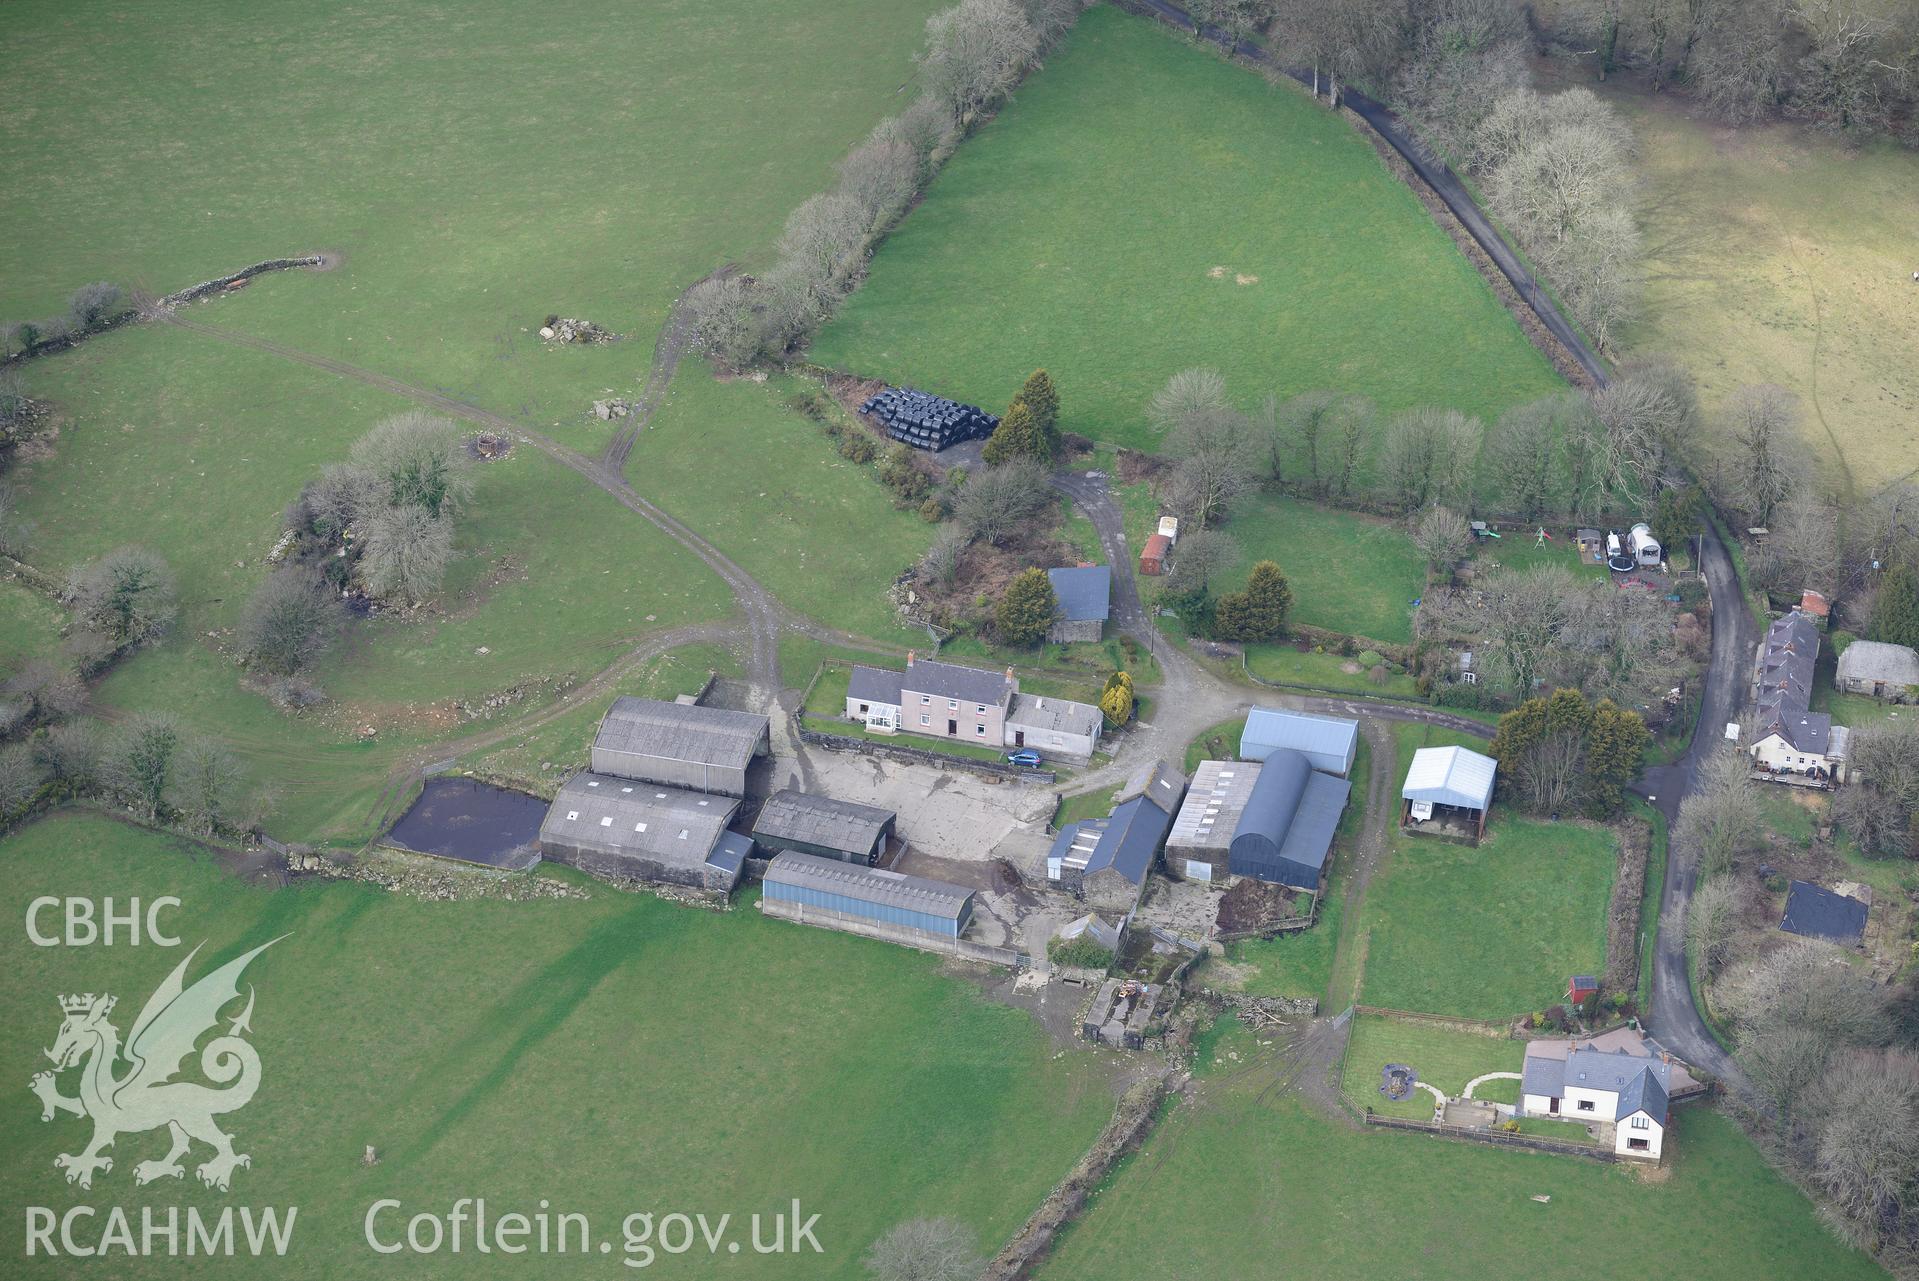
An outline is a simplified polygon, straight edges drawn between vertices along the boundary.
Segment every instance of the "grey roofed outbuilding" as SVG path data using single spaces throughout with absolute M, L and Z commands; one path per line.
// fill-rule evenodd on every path
M 838 851 L 864 857 L 876 851 L 896 821 L 895 812 L 788 788 L 766 799 L 753 826 L 754 840 L 771 849 L 810 847 L 799 852 Z
M 1074 735 L 1090 735 L 1096 739 L 1103 722 L 1103 715 L 1096 706 L 1059 698 L 1017 693 L 1013 698 L 1006 718 L 1008 725 L 1039 730 L 1052 730 Z
M 1239 756 L 1244 760 L 1263 761 L 1275 750 L 1288 749 L 1304 753 L 1313 768 L 1342 776 L 1350 772 L 1355 757 L 1359 727 L 1354 720 L 1269 708 L 1254 708 L 1249 713 L 1240 739 Z
M 979 705 L 997 705 L 1007 700 L 1017 687 L 1006 674 L 909 656 L 908 668 L 900 676 L 900 689 Z
M 1787 901 L 1780 925 L 1782 931 L 1856 947 L 1862 941 L 1869 909 L 1864 902 L 1803 881 L 1790 882 Z
M 796 852 L 778 854 L 768 865 L 765 882 L 815 890 L 949 920 L 961 920 L 969 913 L 974 891 L 966 887 L 877 868 L 870 868 Z
M 1157 759 L 1138 769 L 1116 796 L 1116 801 L 1122 803 L 1138 796 L 1147 796 L 1161 809 L 1170 815 L 1176 812 L 1188 785 L 1187 778 L 1163 759 Z
M 1086 863 L 1085 872 L 1088 876 L 1110 868 L 1135 885 L 1143 884 L 1171 825 L 1171 815 L 1143 794 L 1117 806 L 1108 818 Z
M 541 844 L 656 863 L 669 868 L 696 870 L 706 863 L 718 845 L 740 803 L 731 797 L 708 795 L 622 777 L 583 772 L 571 777 L 557 794 L 539 833 Z
M 1315 891 L 1352 786 L 1348 780 L 1313 769 L 1305 753 L 1279 748 L 1261 763 L 1259 778 L 1254 782 L 1238 820 L 1229 849 L 1229 873 Z
M 746 860 L 752 857 L 755 843 L 748 837 L 729 830 L 723 833 L 706 861 L 707 865 L 715 870 L 735 876 L 739 874 Z
M 767 748 L 770 721 L 763 715 L 707 706 L 621 696 L 614 701 L 600 723 L 592 751 L 593 771 L 742 795 L 746 770 L 754 756 Z
M 849 678 L 848 695 L 851 699 L 881 705 L 898 706 L 901 702 L 901 672 L 856 664 Z
M 1106 621 L 1110 616 L 1111 570 L 1107 565 L 1048 569 L 1048 573 L 1062 617 L 1070 621 Z
M 1469 810 L 1485 810 L 1490 804 L 1497 764 L 1493 758 L 1457 745 L 1417 749 L 1402 789 L 1402 799 L 1442 804 Z
M 1888 685 L 1909 686 L 1919 685 L 1919 652 L 1908 646 L 1885 642 L 1855 640 L 1840 653 L 1837 662 L 1836 679 L 1842 686 L 1849 681 L 1882 682 Z

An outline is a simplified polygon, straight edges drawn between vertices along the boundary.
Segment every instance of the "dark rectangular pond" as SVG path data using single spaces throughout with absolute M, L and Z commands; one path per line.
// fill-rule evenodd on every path
M 387 834 L 386 842 L 409 850 L 502 869 L 521 870 L 537 861 L 537 837 L 549 804 L 541 798 L 463 777 L 443 776 L 427 779 L 422 794 Z

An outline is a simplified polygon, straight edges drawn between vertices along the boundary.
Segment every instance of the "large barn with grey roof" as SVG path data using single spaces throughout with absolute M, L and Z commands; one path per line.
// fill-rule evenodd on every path
M 728 796 L 703 793 L 588 771 L 571 777 L 554 799 L 539 833 L 542 855 L 600 876 L 679 886 L 721 895 L 730 892 L 739 879 L 742 861 L 727 829 L 741 802 Z
M 593 772 L 739 797 L 746 795 L 748 770 L 755 758 L 769 751 L 769 722 L 767 716 L 701 705 L 621 696 L 612 703 L 602 720 L 590 755 Z

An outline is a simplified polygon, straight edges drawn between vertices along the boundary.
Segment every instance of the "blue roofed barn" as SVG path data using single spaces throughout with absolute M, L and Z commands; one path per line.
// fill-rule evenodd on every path
M 765 873 L 761 910 L 768 915 L 917 946 L 947 950 L 965 934 L 973 914 L 974 892 L 965 887 L 877 868 L 862 867 L 812 855 L 787 852 L 773 857 Z

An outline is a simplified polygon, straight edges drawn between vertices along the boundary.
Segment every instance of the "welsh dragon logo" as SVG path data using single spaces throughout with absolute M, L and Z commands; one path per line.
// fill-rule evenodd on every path
M 172 1147 L 162 1159 L 140 1161 L 133 1169 L 137 1184 L 184 1176 L 182 1161 L 196 1140 L 213 1148 L 213 1155 L 195 1170 L 205 1185 L 226 1192 L 235 1168 L 252 1164 L 249 1156 L 233 1151 L 233 1136 L 221 1131 L 214 1118 L 243 1108 L 255 1095 L 260 1079 L 260 1057 L 243 1036 L 249 1032 L 255 997 L 249 985 L 245 1008 L 199 1052 L 200 1071 L 214 1086 L 175 1079 L 205 1033 L 218 1027 L 221 1010 L 239 997 L 240 974 L 277 938 L 234 959 L 185 988 L 183 980 L 199 946 L 178 965 L 147 1001 L 122 1044 L 118 1030 L 108 1019 L 117 999 L 105 993 L 61 997 L 63 1022 L 53 1047 L 44 1052 L 55 1066 L 32 1077 L 31 1088 L 41 1101 L 43 1122 L 64 1111 L 94 1121 L 93 1139 L 80 1153 L 57 1155 L 54 1163 L 71 1183 L 90 1189 L 95 1172 L 110 1173 L 114 1161 L 103 1154 L 119 1136 L 167 1127 Z M 80 1066 L 78 1097 L 60 1095 L 56 1075 Z

